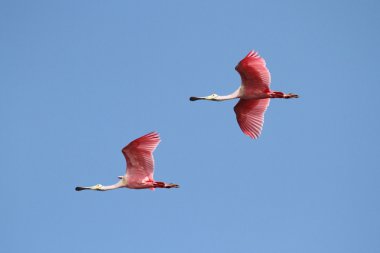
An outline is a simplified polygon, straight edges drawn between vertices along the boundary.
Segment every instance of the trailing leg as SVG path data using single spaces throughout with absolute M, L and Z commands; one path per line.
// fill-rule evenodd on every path
M 296 94 L 290 93 L 286 94 L 282 92 L 279 92 L 275 91 L 270 93 L 269 94 L 270 98 L 283 98 L 287 99 L 292 98 L 297 98 L 300 97 Z
M 171 183 L 159 182 L 154 182 L 153 184 L 154 188 L 179 188 L 179 185 Z

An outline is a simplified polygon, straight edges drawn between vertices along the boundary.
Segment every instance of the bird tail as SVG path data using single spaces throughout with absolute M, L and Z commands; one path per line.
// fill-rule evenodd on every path
M 179 185 L 171 183 L 159 182 L 154 182 L 153 184 L 154 188 L 179 188 Z

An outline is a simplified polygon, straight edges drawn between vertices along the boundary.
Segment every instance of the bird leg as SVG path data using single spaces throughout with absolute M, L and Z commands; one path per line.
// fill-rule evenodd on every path
M 170 183 L 160 182 L 154 182 L 153 185 L 154 188 L 179 188 L 179 185 Z
M 289 94 L 285 94 L 284 97 L 285 99 L 294 98 L 299 98 L 299 95 L 291 93 L 287 93 Z
M 300 97 L 296 94 L 290 93 L 286 94 L 282 92 L 279 92 L 275 91 L 270 93 L 269 94 L 270 98 L 283 98 L 287 99 L 292 98 L 297 98 Z
M 165 188 L 179 188 L 179 185 L 171 183 L 165 183 Z

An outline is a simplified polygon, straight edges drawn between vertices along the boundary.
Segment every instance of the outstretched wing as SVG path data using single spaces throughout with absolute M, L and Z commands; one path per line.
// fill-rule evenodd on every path
M 270 73 L 266 66 L 266 63 L 264 59 L 260 57 L 258 53 L 252 50 L 245 58 L 241 60 L 235 68 L 240 75 L 242 80 L 242 84 L 244 88 L 250 90 L 254 89 L 263 92 L 268 92 L 271 79 Z
M 153 152 L 159 144 L 160 140 L 159 134 L 155 132 L 151 132 L 133 141 L 123 148 L 122 151 L 127 163 L 127 170 L 126 175 L 129 180 L 134 181 L 143 182 L 141 181 L 153 180 L 154 168 L 154 163 Z
M 264 115 L 266 110 L 269 105 L 270 99 L 250 99 L 246 100 L 241 98 L 238 103 L 235 105 L 234 109 L 238 123 L 242 131 L 247 135 L 254 139 L 258 138 L 261 133 L 264 121 Z

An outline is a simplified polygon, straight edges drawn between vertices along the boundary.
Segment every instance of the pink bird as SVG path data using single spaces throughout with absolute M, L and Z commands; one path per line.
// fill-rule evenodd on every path
M 133 141 L 123 148 L 122 151 L 127 163 L 127 168 L 126 175 L 117 177 L 121 180 L 114 185 L 106 186 L 99 184 L 89 187 L 76 187 L 75 191 L 88 190 L 106 191 L 124 187 L 132 189 L 144 189 L 148 188 L 154 190 L 154 188 L 178 188 L 179 185 L 170 183 L 158 182 L 153 179 L 154 167 L 154 163 L 153 152 L 159 144 L 160 140 L 159 134 L 155 132 L 151 132 Z
M 264 59 L 260 57 L 258 53 L 254 51 L 250 51 L 248 55 L 242 60 L 239 63 L 235 68 L 241 77 L 241 86 L 234 92 L 229 95 L 221 96 L 214 94 L 204 97 L 190 97 L 190 101 L 202 100 L 221 101 L 240 98 L 239 102 L 235 105 L 234 109 L 238 123 L 243 133 L 254 139 L 258 138 L 261 133 L 264 121 L 264 114 L 268 106 L 269 106 L 270 98 L 283 98 L 287 99 L 292 98 L 298 98 L 298 95 L 290 93 L 285 95 L 283 92 L 274 91 L 270 90 L 269 86 L 271 81 L 270 73 L 266 66 Z

